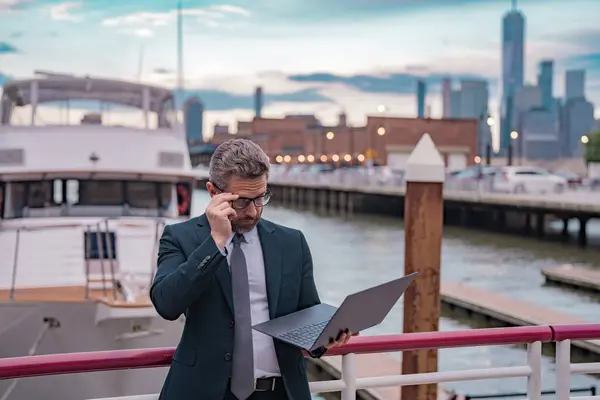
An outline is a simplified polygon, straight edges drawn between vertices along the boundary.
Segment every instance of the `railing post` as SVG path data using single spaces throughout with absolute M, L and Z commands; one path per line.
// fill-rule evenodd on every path
M 86 246 L 85 250 L 85 266 L 86 276 L 85 297 L 87 299 L 89 299 L 90 283 L 90 267 L 91 249 L 92 237 L 91 228 L 88 224 L 85 229 L 85 234 L 87 238 L 85 245 Z
M 528 344 L 527 355 L 528 361 L 528 365 L 531 369 L 531 375 L 529 375 L 527 385 L 527 400 L 541 400 L 542 371 L 541 367 L 542 345 L 540 341 Z
M 341 378 L 345 385 L 344 389 L 342 391 L 341 400 L 356 400 L 356 354 L 351 353 L 343 356 L 342 359 L 342 365 Z
M 17 229 L 16 234 L 15 242 L 15 246 L 13 262 L 12 281 L 11 280 L 10 299 L 14 301 L 14 295 L 16 284 L 16 278 L 18 263 L 19 246 L 20 242 L 20 237 L 21 229 Z
M 570 358 L 571 345 L 570 340 L 556 341 L 556 400 L 570 400 L 570 382 L 571 356 Z
M 112 286 L 113 300 L 116 301 L 117 299 L 117 284 L 116 286 L 117 281 L 115 277 L 115 266 L 112 251 L 112 242 L 110 234 L 108 218 L 103 222 L 105 222 L 105 226 L 106 234 L 105 234 L 107 245 L 106 252 L 107 250 L 107 255 L 109 259 L 109 263 L 111 272 L 111 280 Z M 116 239 L 115 241 L 115 248 L 116 246 Z M 116 252 L 116 247 L 115 250 Z
M 102 289 L 105 300 L 107 297 L 106 279 L 105 275 L 104 254 L 105 254 L 104 249 L 103 242 L 101 238 L 101 226 L 99 222 L 95 225 L 97 230 L 95 237 L 96 237 L 96 241 L 98 256 L 100 263 L 102 279 Z
M 424 134 L 407 160 L 406 177 L 407 183 L 404 206 L 405 255 L 404 260 L 404 273 L 407 275 L 415 272 L 419 273 L 412 285 L 410 285 L 404 296 L 403 333 L 410 333 L 438 331 L 441 311 L 440 286 L 441 254 L 443 230 L 443 187 L 445 176 L 445 164 L 430 136 Z M 405 351 L 402 355 L 402 375 L 438 372 L 438 349 L 424 349 L 413 351 Z M 400 398 L 414 400 L 438 400 L 438 384 L 402 386 Z

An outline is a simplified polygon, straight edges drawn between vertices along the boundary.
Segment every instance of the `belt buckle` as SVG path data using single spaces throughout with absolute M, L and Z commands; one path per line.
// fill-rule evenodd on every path
M 269 377 L 267 378 L 260 378 L 254 379 L 254 391 L 258 391 L 261 392 L 265 391 L 269 391 L 269 389 L 257 389 L 257 383 L 259 380 L 263 380 L 270 379 L 271 381 L 271 386 L 270 391 L 274 391 L 275 389 L 275 380 L 273 377 Z

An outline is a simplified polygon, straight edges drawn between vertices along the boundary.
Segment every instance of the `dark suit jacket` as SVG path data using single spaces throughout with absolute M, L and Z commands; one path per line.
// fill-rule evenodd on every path
M 185 222 L 166 226 L 160 240 L 157 272 L 150 290 L 151 299 L 158 313 L 167 320 L 176 320 L 183 313 L 186 317 L 184 329 L 161 393 L 159 400 L 221 400 L 225 394 L 231 374 L 233 347 L 233 308 L 231 278 L 226 258 L 220 252 L 210 234 L 210 228 L 206 215 Z M 320 303 L 313 276 L 312 257 L 304 236 L 300 231 L 278 225 L 262 219 L 257 226 L 265 263 L 267 293 L 271 319 Z M 301 351 L 297 348 L 275 340 L 275 350 L 286 389 L 290 399 L 310 400 L 306 362 Z M 316 357 L 323 355 L 322 350 Z

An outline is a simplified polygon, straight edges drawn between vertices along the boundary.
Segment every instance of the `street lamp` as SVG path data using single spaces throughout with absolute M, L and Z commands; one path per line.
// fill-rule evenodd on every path
M 587 135 L 583 135 L 581 138 L 581 142 L 582 144 L 586 144 L 589 143 L 589 137 Z
M 519 135 L 520 134 L 516 131 L 514 130 L 510 132 L 510 136 L 511 140 L 508 146 L 507 165 L 511 166 L 512 165 L 513 153 L 513 141 L 515 141 L 518 139 Z
M 491 154 L 492 150 L 491 145 L 491 128 L 494 124 L 494 120 L 491 115 L 487 114 L 487 118 L 484 117 L 484 114 L 481 115 L 481 120 L 485 120 L 487 127 L 487 133 L 484 141 L 485 145 L 485 149 L 484 153 L 485 155 L 486 165 L 491 165 Z M 479 145 L 480 136 L 478 132 L 478 153 L 481 149 Z M 482 156 L 484 154 L 479 154 Z

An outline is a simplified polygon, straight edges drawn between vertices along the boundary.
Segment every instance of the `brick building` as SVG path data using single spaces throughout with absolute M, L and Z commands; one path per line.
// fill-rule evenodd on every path
M 252 139 L 264 149 L 274 163 L 278 156 L 290 156 L 292 161 L 306 160 L 310 154 L 316 163 L 320 160 L 363 160 L 370 157 L 377 163 L 383 165 L 392 165 L 398 168 L 403 168 L 407 158 L 423 133 L 429 133 L 449 167 L 458 169 L 473 163 L 477 150 L 477 121 L 468 119 L 397 118 L 378 116 L 368 116 L 366 125 L 359 127 L 347 127 L 345 115 L 341 113 L 339 123 L 334 126 L 324 126 L 312 115 L 287 116 L 279 119 L 255 117 L 251 123 L 250 133 L 245 124 L 243 135 Z M 219 135 L 211 143 L 218 144 L 232 135 Z

